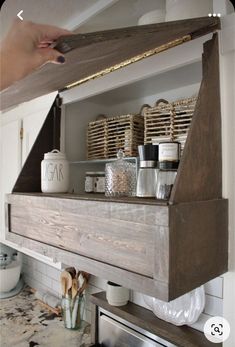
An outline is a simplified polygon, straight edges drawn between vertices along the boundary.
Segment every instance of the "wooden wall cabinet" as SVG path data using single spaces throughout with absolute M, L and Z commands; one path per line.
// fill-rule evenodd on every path
M 202 60 L 203 76 L 195 111 L 176 179 L 169 201 L 165 202 L 152 199 L 131 198 L 109 199 L 102 196 L 71 194 L 40 194 L 40 163 L 45 153 L 59 146 L 60 132 L 60 98 L 56 99 L 16 183 L 12 194 L 6 197 L 6 211 L 7 239 L 18 243 L 22 243 L 29 248 L 67 264 L 73 264 L 83 270 L 123 285 L 140 292 L 168 301 L 180 296 L 227 271 L 228 253 L 228 201 L 222 198 L 222 172 L 221 127 L 219 81 L 219 68 L 218 37 L 215 33 L 212 38 L 204 44 Z M 210 30 L 201 28 L 199 32 L 204 33 L 218 28 L 218 23 Z M 108 36 L 103 40 L 108 42 Z

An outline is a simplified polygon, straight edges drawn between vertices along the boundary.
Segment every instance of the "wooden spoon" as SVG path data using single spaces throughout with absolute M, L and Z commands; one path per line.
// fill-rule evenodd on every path
M 72 298 L 73 300 L 76 296 L 78 292 L 78 284 L 76 279 L 74 278 L 72 281 Z
M 72 278 L 75 278 L 76 276 L 76 269 L 73 267 L 69 267 L 64 270 L 68 272 L 69 272 Z
M 68 295 L 69 290 L 72 286 L 72 278 L 70 274 L 70 273 L 65 270 L 61 273 L 61 283 L 63 283 L 62 286 L 63 293 L 65 293 L 65 295 Z
M 61 283 L 62 295 L 65 296 L 66 294 L 66 281 L 64 277 L 61 278 Z
M 79 285 L 78 295 L 82 295 L 88 284 L 88 277 L 87 275 L 89 274 L 82 272 L 80 272 L 80 276 L 82 277 L 81 286 Z

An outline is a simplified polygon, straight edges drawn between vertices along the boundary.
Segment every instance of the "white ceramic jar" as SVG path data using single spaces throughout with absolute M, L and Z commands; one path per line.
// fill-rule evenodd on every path
M 41 163 L 41 189 L 43 193 L 64 193 L 68 192 L 69 186 L 69 164 L 64 153 L 63 153 L 58 150 L 54 150 L 44 154 L 44 159 Z
M 109 304 L 113 306 L 122 306 L 126 305 L 129 299 L 129 289 L 126 288 L 114 283 L 109 281 L 107 284 L 106 298 Z

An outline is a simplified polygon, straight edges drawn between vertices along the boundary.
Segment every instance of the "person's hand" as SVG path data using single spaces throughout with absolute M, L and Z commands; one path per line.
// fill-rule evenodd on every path
M 4 89 L 16 81 L 21 79 L 26 76 L 45 63 L 50 62 L 60 64 L 65 62 L 64 55 L 49 46 L 61 36 L 73 34 L 69 31 L 52 26 L 33 23 L 28 21 L 15 19 L 9 31 L 1 44 L 0 52 L 1 56 L 1 71 L 0 90 Z

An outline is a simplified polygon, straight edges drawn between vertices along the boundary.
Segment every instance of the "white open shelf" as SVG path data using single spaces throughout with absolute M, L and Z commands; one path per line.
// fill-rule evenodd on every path
M 63 99 L 63 103 L 67 104 L 83 100 L 112 91 L 118 98 L 121 92 L 121 99 L 124 95 L 127 101 L 132 99 L 134 94 L 138 97 L 140 94 L 143 96 L 149 95 L 150 90 L 154 84 L 156 91 L 152 90 L 152 94 L 160 93 L 170 89 L 180 88 L 189 84 L 198 83 L 201 78 L 201 56 L 204 42 L 211 38 L 211 34 L 205 36 L 170 49 L 120 69 L 108 74 L 85 83 L 66 91 L 60 92 Z M 111 99 L 105 96 L 106 102 Z M 131 90 L 128 86 L 132 85 Z

